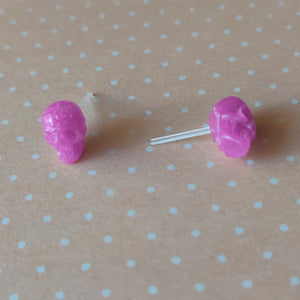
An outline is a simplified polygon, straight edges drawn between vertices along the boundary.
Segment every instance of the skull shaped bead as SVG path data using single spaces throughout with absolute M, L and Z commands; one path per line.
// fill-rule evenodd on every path
M 251 112 L 247 105 L 239 98 L 232 96 L 230 96 L 218 102 L 214 107 L 209 116 L 209 126 L 211 130 L 212 136 L 218 147 L 222 151 L 229 157 L 241 157 L 247 154 L 250 148 L 251 143 L 254 139 L 256 135 L 256 126 Z
M 41 120 L 43 128 L 44 137 L 48 144 L 52 145 L 58 153 L 60 161 L 66 164 L 71 164 L 76 162 L 79 158 L 83 150 L 84 144 L 84 137 L 87 131 L 85 118 L 79 106 L 70 101 L 65 100 L 61 100 L 52 104 L 46 108 L 42 115 Z

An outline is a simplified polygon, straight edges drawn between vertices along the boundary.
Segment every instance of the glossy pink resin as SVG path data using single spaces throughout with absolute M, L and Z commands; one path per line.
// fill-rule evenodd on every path
M 225 153 L 229 157 L 243 157 L 248 153 L 250 146 L 256 135 L 256 126 L 251 112 L 247 105 L 239 98 L 232 96 L 230 96 L 218 102 L 214 107 L 209 116 L 209 124 L 213 138 L 219 149 Z
M 65 100 L 61 100 L 52 104 L 46 108 L 42 115 L 41 120 L 42 123 L 44 136 L 46 141 L 55 148 L 58 153 L 60 161 L 66 164 L 72 164 L 78 160 L 83 150 L 84 144 L 84 137 L 87 131 L 85 118 L 79 106 L 72 102 Z

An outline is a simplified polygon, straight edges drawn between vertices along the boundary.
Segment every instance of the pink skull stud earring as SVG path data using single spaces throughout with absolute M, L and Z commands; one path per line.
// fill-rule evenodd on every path
M 214 141 L 218 146 L 219 150 L 224 152 L 229 157 L 243 157 L 248 153 L 250 146 L 256 135 L 256 125 L 249 107 L 239 98 L 231 96 L 218 102 L 214 107 L 209 116 L 209 126 L 204 128 L 184 132 L 152 139 L 149 141 L 151 145 L 155 145 L 185 139 L 208 134 L 211 133 Z
M 43 128 L 44 137 L 48 144 L 52 145 L 58 153 L 60 161 L 66 164 L 71 164 L 76 162 L 81 155 L 84 145 L 84 137 L 87 131 L 86 122 L 85 118 L 79 106 L 71 101 L 61 100 L 52 104 L 45 109 L 42 115 L 41 120 Z M 82 100 L 81 104 L 85 101 L 90 100 L 93 96 L 93 94 L 89 93 Z

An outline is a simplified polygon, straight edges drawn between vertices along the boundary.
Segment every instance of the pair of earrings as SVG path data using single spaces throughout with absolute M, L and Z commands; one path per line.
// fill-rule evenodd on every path
M 148 141 L 151 146 L 208 134 L 212 134 L 213 139 L 220 151 L 224 152 L 227 157 L 243 157 L 248 153 L 250 146 L 256 135 L 256 125 L 250 110 L 243 100 L 234 96 L 230 96 L 219 101 L 213 108 L 209 116 L 209 126 L 202 128 L 152 139 Z M 74 163 L 78 160 L 82 153 L 84 145 L 84 137 L 87 131 L 86 122 L 85 118 L 79 106 L 71 101 L 65 100 L 60 100 L 47 107 L 43 113 L 41 118 L 45 140 L 56 149 L 61 162 L 68 164 Z M 82 99 L 81 104 L 85 104 L 94 98 L 93 93 L 89 93 Z

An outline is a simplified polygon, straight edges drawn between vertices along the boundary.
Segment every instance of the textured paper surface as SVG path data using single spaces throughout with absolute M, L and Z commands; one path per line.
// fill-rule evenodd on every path
M 299 169 L 300 25 L 300 5 L 298 0 L 268 1 L 123 0 L 117 1 L 99 0 L 95 1 L 2 0 L 0 4 L 1 77 L 0 144 L 0 200 L 0 298 L 13 300 L 58 299 L 105 299 L 300 299 L 300 206 Z M 257 123 L 257 137 L 248 155 L 241 159 L 230 159 L 217 149 L 210 136 L 151 147 L 146 143 L 149 138 L 201 127 L 208 122 L 208 115 L 216 101 L 231 95 L 241 97 L 250 107 Z M 75 165 L 64 165 L 59 162 L 56 151 L 44 142 L 39 116 L 48 105 L 62 98 L 77 102 L 89 92 L 96 93 L 99 101 L 94 103 L 95 120 L 86 112 L 89 127 L 82 158 Z

